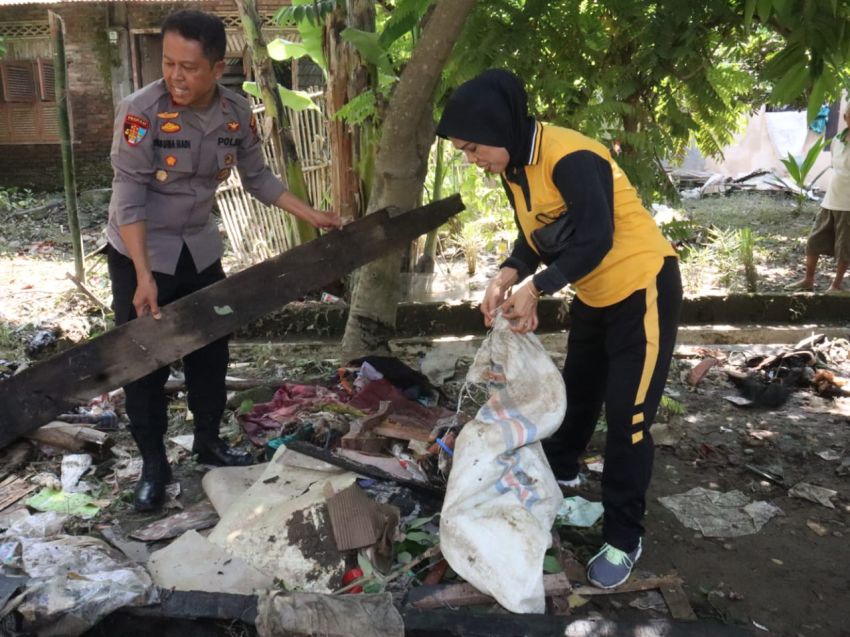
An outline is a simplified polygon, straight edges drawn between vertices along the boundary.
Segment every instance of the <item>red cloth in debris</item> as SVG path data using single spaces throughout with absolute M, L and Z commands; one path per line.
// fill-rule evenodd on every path
M 452 416 L 453 412 L 441 407 L 426 407 L 419 403 L 406 398 L 401 391 L 386 379 L 379 379 L 369 383 L 358 392 L 350 399 L 349 404 L 355 408 L 373 413 L 378 409 L 382 401 L 389 401 L 392 405 L 391 415 L 393 419 L 403 424 L 407 424 L 434 427 L 441 419 Z
M 405 397 L 398 388 L 384 378 L 370 382 L 351 398 L 343 392 L 316 385 L 284 384 L 275 394 L 271 402 L 254 405 L 250 411 L 240 418 L 245 435 L 256 445 L 262 446 L 269 440 L 280 435 L 285 425 L 299 421 L 300 415 L 318 412 L 326 405 L 347 403 L 352 407 L 368 414 L 376 412 L 382 401 L 389 401 L 392 405 L 391 413 L 393 420 L 402 424 L 417 425 L 432 430 L 442 419 L 453 416 L 453 412 L 441 407 L 426 407 Z
M 279 436 L 284 426 L 297 420 L 302 412 L 313 413 L 321 410 L 324 405 L 344 403 L 337 391 L 316 385 L 304 385 L 285 383 L 275 394 L 271 402 L 254 405 L 250 411 L 241 418 L 244 431 L 250 440 L 257 445 L 264 445 L 267 440 Z

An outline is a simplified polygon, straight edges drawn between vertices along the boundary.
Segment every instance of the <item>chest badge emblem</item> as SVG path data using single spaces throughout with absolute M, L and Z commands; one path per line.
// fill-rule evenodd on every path
M 165 133 L 171 134 L 174 133 L 179 132 L 182 128 L 178 123 L 167 121 L 160 125 L 160 130 Z
M 230 131 L 237 131 L 240 129 L 240 125 L 238 121 L 232 120 L 227 123 L 227 129 Z
M 177 159 L 174 155 L 169 155 L 165 157 L 165 162 L 167 166 L 172 167 L 176 165 L 177 163 Z
M 156 180 L 160 182 L 164 182 L 168 179 L 168 175 L 167 171 L 163 170 L 157 170 L 155 174 L 155 176 Z

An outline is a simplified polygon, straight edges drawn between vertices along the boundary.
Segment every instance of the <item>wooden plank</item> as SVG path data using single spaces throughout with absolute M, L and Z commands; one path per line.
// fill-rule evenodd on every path
M 31 484 L 24 479 L 13 475 L 11 475 L 0 484 L 0 511 L 7 509 L 27 495 L 38 488 L 38 486 Z
M 407 603 L 414 608 L 427 609 L 445 608 L 496 603 L 495 599 L 485 593 L 481 592 L 469 583 L 429 586 L 421 586 L 411 589 L 408 595 Z M 563 596 L 571 592 L 571 585 L 563 573 L 549 574 L 543 576 L 545 597 Z
M 134 320 L 32 367 L 0 383 L 0 447 L 93 397 L 137 379 L 251 322 L 289 302 L 335 280 L 370 261 L 399 249 L 414 238 L 438 227 L 464 207 L 459 197 L 455 196 L 408 212 L 391 216 L 388 210 L 379 211 L 252 267 L 164 307 L 160 321 L 147 316 Z
M 384 423 L 373 428 L 372 432 L 377 435 L 396 439 L 412 441 L 431 442 L 431 430 L 425 428 L 402 424 L 394 421 L 389 417 Z
M 686 594 L 680 583 L 676 582 L 669 585 L 663 585 L 659 588 L 671 615 L 674 619 L 693 620 L 697 619 Z
M 107 434 L 85 425 L 71 424 L 59 421 L 54 421 L 27 434 L 28 439 L 68 451 L 78 453 L 87 452 L 100 459 L 105 458 L 110 449 L 114 446 L 114 440 Z
M 467 609 L 456 611 L 401 608 L 406 637 L 596 637 L 607 635 L 638 637 L 751 637 L 753 633 L 747 627 L 703 622 L 683 622 L 669 619 L 619 620 L 597 619 L 580 619 L 539 615 L 488 614 L 476 615 Z M 159 588 L 160 603 L 152 606 L 121 608 L 103 621 L 111 620 L 111 635 L 143 634 L 132 630 L 139 625 L 139 618 L 151 621 L 161 617 L 175 622 L 180 619 L 209 619 L 241 621 L 247 624 L 255 624 L 258 611 L 258 601 L 256 595 L 173 591 Z M 106 634 L 95 629 L 92 634 Z
M 444 495 L 444 490 L 433 485 L 418 481 L 401 479 L 376 467 L 353 461 L 342 457 L 304 441 L 294 441 L 286 444 L 288 448 L 303 454 L 326 462 L 333 465 L 365 476 L 393 482 L 407 486 L 416 491 L 440 496 Z
M 681 580 L 676 576 L 669 575 L 661 577 L 653 577 L 642 579 L 633 579 L 613 589 L 604 589 L 591 586 L 581 586 L 574 589 L 574 593 L 583 596 L 587 596 L 608 595 L 659 589 L 666 586 L 672 586 L 680 584 Z

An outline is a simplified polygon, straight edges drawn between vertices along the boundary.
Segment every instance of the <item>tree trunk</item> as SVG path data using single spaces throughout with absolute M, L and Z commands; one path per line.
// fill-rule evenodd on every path
M 329 79 L 326 92 L 332 162 L 331 169 L 333 208 L 345 218 L 358 218 L 364 213 L 366 197 L 363 186 L 364 174 L 358 174 L 358 162 L 370 151 L 364 140 L 368 138 L 368 133 L 361 131 L 361 126 L 353 127 L 333 117 L 343 106 L 369 88 L 376 85 L 376 71 L 368 67 L 354 46 L 342 39 L 340 34 L 347 26 L 374 33 L 375 27 L 374 0 L 347 0 L 346 7 L 338 6 L 328 18 L 325 28 L 324 47 L 329 73 Z
M 283 165 L 276 171 L 286 179 L 288 189 L 296 196 L 305 201 L 309 201 L 309 195 L 293 139 L 289 131 L 284 108 L 277 89 L 277 84 L 271 60 L 268 55 L 266 45 L 261 31 L 262 19 L 256 7 L 256 0 L 234 0 L 238 8 L 246 40 L 251 52 L 251 58 L 255 79 L 260 90 L 267 116 L 271 118 L 274 124 L 271 134 L 274 154 Z M 302 244 L 317 237 L 317 231 L 301 219 L 297 219 L 296 223 L 298 244 Z
M 61 150 L 65 195 L 70 237 L 72 242 L 75 267 L 75 275 L 81 284 L 85 285 L 85 275 L 83 247 L 79 223 L 76 192 L 75 168 L 68 108 L 65 49 L 64 44 L 64 24 L 61 17 L 53 11 L 48 11 L 50 28 L 54 52 L 53 57 L 54 77 L 55 83 L 54 87 L 57 107 L 58 125 L 61 142 Z
M 411 58 L 404 70 L 392 96 L 383 126 L 375 168 L 375 184 L 369 200 L 368 213 L 390 205 L 402 211 L 413 208 L 420 195 L 426 172 L 429 151 L 434 138 L 433 96 L 445 64 L 468 16 L 476 0 L 441 0 L 433 11 Z M 358 275 L 341 347 L 347 356 L 387 350 L 387 339 L 394 333 L 399 290 L 400 256 L 403 245 L 397 251 L 361 269 Z
M 437 242 L 438 228 L 428 233 L 423 249 L 423 252 L 416 266 L 415 271 L 419 273 L 433 273 L 435 269 L 435 263 Z M 435 164 L 434 179 L 431 200 L 436 201 L 442 199 L 442 188 L 445 175 L 444 140 L 440 138 L 436 141 L 435 158 Z

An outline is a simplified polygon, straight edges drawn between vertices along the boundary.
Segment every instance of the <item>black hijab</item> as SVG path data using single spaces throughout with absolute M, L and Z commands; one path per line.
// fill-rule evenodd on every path
M 437 128 L 437 135 L 445 138 L 452 137 L 479 144 L 506 148 L 510 156 L 509 165 L 515 167 L 527 164 L 534 127 L 534 119 L 528 115 L 527 95 L 520 79 L 515 75 L 505 70 L 491 69 L 462 84 L 451 94 Z

